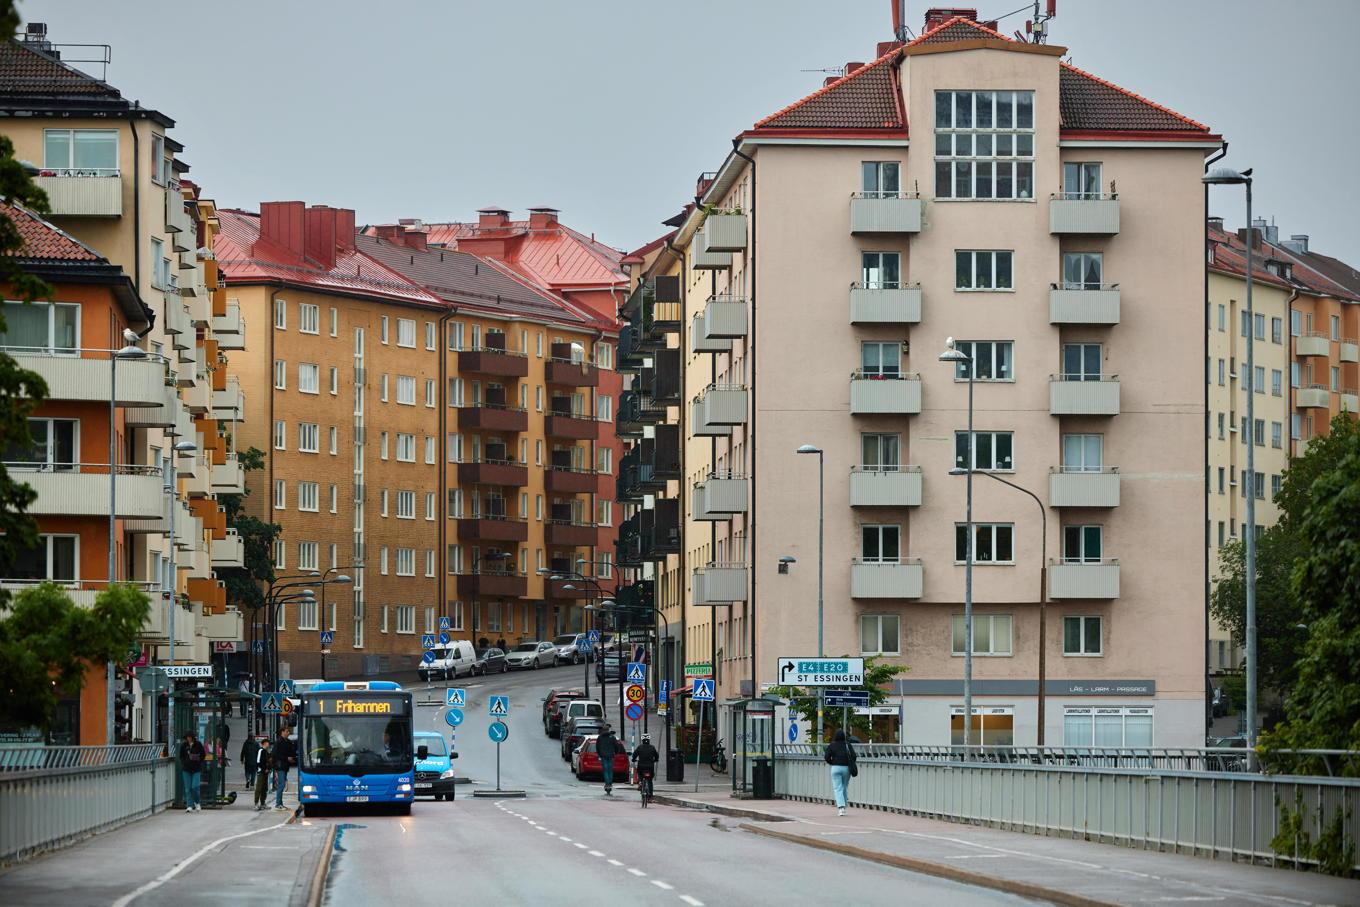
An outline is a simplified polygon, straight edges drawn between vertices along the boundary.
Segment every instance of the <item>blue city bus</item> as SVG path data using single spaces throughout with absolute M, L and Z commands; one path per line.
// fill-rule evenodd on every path
M 319 682 L 301 695 L 298 741 L 299 796 L 306 815 L 314 811 L 311 807 L 327 804 L 395 804 L 402 814 L 409 814 L 414 796 L 413 695 L 393 681 L 366 682 Z

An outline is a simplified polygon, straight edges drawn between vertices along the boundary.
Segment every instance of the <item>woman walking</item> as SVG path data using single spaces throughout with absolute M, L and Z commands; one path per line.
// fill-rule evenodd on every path
M 856 755 L 852 746 L 846 738 L 844 730 L 838 729 L 834 735 L 833 741 L 826 747 L 824 758 L 831 767 L 831 783 L 839 817 L 845 815 L 848 801 L 848 787 L 850 778 L 857 775 Z

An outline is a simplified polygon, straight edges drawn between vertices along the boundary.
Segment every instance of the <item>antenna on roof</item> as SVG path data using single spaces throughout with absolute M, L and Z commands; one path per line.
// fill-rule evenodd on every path
M 1041 44 L 1046 42 L 1049 31 L 1048 22 L 1056 16 L 1056 0 L 1045 0 L 1043 13 L 1040 12 L 1040 0 L 1035 0 L 1034 4 L 1033 19 L 1026 22 L 1025 29 L 1026 34 L 1033 43 Z

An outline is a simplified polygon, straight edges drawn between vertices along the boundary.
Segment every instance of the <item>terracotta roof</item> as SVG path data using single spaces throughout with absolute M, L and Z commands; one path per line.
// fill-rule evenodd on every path
M 1305 262 L 1322 275 L 1337 285 L 1346 289 L 1352 299 L 1360 299 L 1360 270 L 1336 258 L 1312 251 L 1300 253 L 1286 250 L 1293 259 Z
M 7 217 L 15 226 L 24 243 L 22 250 L 6 253 L 10 256 L 33 262 L 86 262 L 107 264 L 106 260 L 75 238 L 22 206 L 0 202 L 0 213 Z
M 503 236 L 511 239 L 517 246 L 515 253 L 504 262 L 540 285 L 553 289 L 566 289 L 623 284 L 627 279 L 621 268 L 623 252 L 559 223 L 549 227 L 530 229 L 527 221 L 510 221 L 506 227 L 487 231 L 473 224 L 455 222 L 426 225 L 428 243 L 457 248 L 460 240 L 480 236 Z
M 755 129 L 803 128 L 829 129 L 906 129 L 894 63 L 900 56 L 900 48 L 893 50 L 861 68 L 832 82 L 816 92 L 756 122 Z
M 1206 235 L 1213 251 L 1213 261 L 1209 265 L 1210 270 L 1242 277 L 1246 274 L 1245 259 L 1245 244 L 1237 234 L 1208 225 L 1206 229 Z M 1285 289 L 1293 289 L 1294 285 L 1265 269 L 1265 256 L 1259 251 L 1253 254 L 1253 262 L 1252 275 L 1254 280 Z
M 121 99 L 120 93 L 110 85 L 17 41 L 9 40 L 0 45 L 0 96 L 7 97 L 37 95 L 87 98 Z
M 245 283 L 274 281 L 326 291 L 426 306 L 445 307 L 444 302 L 376 259 L 358 250 L 337 250 L 335 266 L 328 270 L 305 264 L 286 263 L 266 258 L 255 258 L 253 248 L 259 238 L 260 219 L 258 214 L 232 209 L 218 209 L 220 228 L 214 240 L 214 251 L 218 262 L 229 283 Z
M 1283 246 L 1264 241 L 1253 255 L 1253 280 L 1288 289 L 1297 289 L 1315 295 L 1330 296 L 1347 300 L 1357 300 L 1360 295 L 1329 276 L 1310 262 L 1315 253 L 1295 253 Z M 1245 275 L 1245 244 L 1240 235 L 1208 225 L 1207 237 L 1214 250 L 1214 260 L 1209 266 L 1211 270 L 1234 274 L 1240 276 Z M 1291 264 L 1291 279 L 1285 279 L 1266 270 L 1267 258 L 1282 261 Z
M 1208 127 L 1181 114 L 1069 64 L 1062 62 L 1060 70 L 1060 112 L 1063 128 L 1081 130 L 1208 131 Z
M 908 47 L 928 44 L 949 43 L 967 40 L 992 39 L 998 38 L 1008 41 L 1015 40 L 963 16 L 957 16 L 944 22 L 936 28 L 924 33 L 908 43 Z

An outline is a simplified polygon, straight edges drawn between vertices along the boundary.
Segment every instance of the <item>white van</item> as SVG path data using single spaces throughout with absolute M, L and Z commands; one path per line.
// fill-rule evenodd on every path
M 431 650 L 436 658 L 430 663 L 421 662 L 416 670 L 421 680 L 456 678 L 463 675 L 471 675 L 476 661 L 476 654 L 471 642 L 464 640 L 455 640 L 444 646 L 437 646 Z

